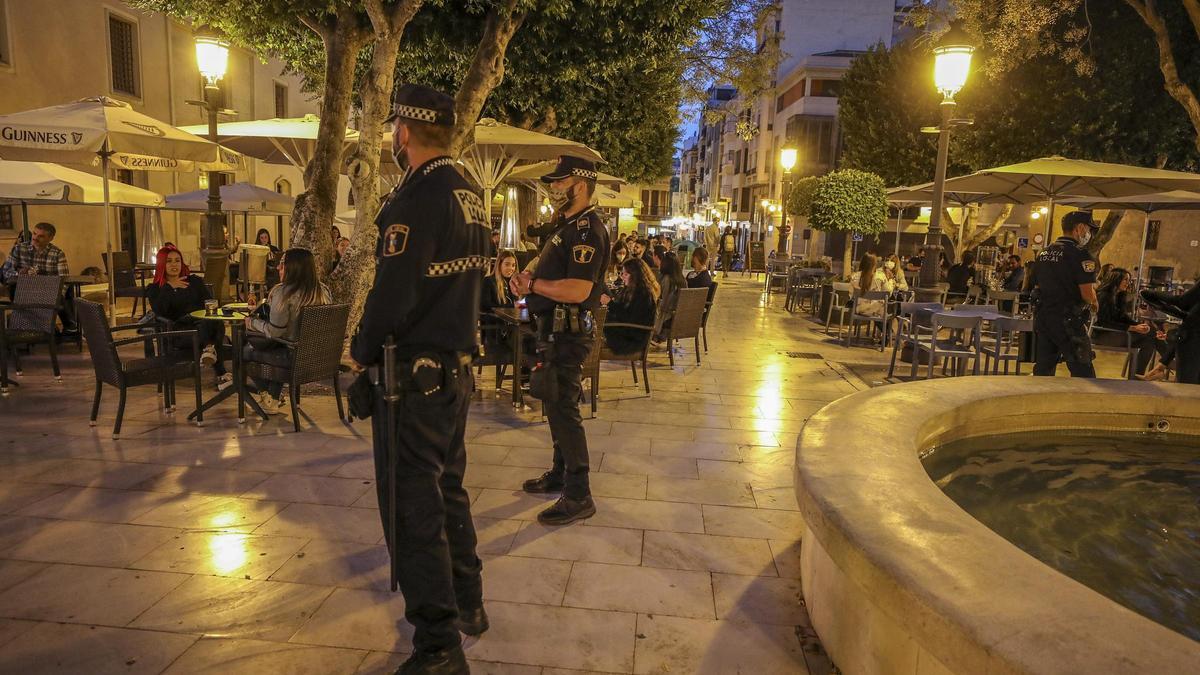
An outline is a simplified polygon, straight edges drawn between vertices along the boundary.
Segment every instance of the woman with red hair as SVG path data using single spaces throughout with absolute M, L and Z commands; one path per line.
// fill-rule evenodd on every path
M 199 341 L 202 348 L 201 363 L 212 365 L 217 378 L 217 389 L 223 389 L 233 383 L 216 351 L 224 339 L 224 328 L 222 322 L 200 320 L 190 316 L 191 312 L 204 308 L 205 301 L 213 298 L 202 277 L 191 274 L 178 248 L 168 244 L 159 250 L 156 257 L 156 269 L 153 282 L 146 288 L 146 295 L 152 310 L 157 317 L 174 322 L 174 329 L 187 330 L 194 329 L 198 331 Z

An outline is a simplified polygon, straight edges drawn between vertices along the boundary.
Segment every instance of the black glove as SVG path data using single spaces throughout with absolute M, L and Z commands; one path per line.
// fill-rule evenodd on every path
M 350 417 L 365 420 L 372 416 L 374 407 L 374 386 L 366 370 L 358 375 L 348 389 L 347 395 Z

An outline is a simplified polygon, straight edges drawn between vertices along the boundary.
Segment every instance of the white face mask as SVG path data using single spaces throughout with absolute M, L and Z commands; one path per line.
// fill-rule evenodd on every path
M 1081 235 L 1080 234 L 1079 243 L 1080 246 L 1086 246 L 1092 238 L 1092 234 L 1090 228 Z
M 891 270 L 895 268 L 895 262 L 890 260 L 885 262 L 885 268 L 889 270 Z
M 560 211 L 570 203 L 571 199 L 567 191 L 550 188 L 548 191 L 548 198 L 555 211 Z
M 393 149 L 392 154 L 393 161 L 400 170 L 405 173 L 409 170 L 410 164 L 407 151 L 407 146 L 401 146 L 401 147 Z

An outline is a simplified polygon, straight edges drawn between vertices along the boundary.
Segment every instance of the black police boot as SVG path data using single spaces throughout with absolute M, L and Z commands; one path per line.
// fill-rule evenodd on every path
M 484 609 L 481 605 L 478 609 L 464 610 L 460 609 L 458 618 L 456 622 L 456 626 L 461 633 L 474 637 L 478 637 L 488 630 L 489 626 L 488 618 Z
M 547 471 L 541 476 L 535 479 L 528 480 L 523 483 L 523 490 L 528 493 L 537 494 L 556 493 L 560 493 L 564 486 L 564 477 L 560 474 L 551 471 Z
M 470 671 L 462 647 L 459 645 L 452 648 L 434 652 L 415 652 L 395 671 L 395 675 L 469 675 Z
M 596 510 L 591 495 L 578 499 L 562 496 L 554 505 L 538 514 L 538 521 L 545 525 L 565 525 L 575 521 L 589 518 L 595 514 Z

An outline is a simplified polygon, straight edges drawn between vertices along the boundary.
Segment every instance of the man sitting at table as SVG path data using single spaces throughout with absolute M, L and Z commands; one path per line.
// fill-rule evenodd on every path
M 30 242 L 17 241 L 14 245 L 0 270 L 4 283 L 8 285 L 9 297 L 15 297 L 15 289 L 17 278 L 21 275 L 49 275 L 66 276 L 70 274 L 65 253 L 51 242 L 56 234 L 56 226 L 47 222 L 41 222 L 34 226 Z M 58 312 L 66 332 L 77 331 L 73 307 L 65 304 Z

